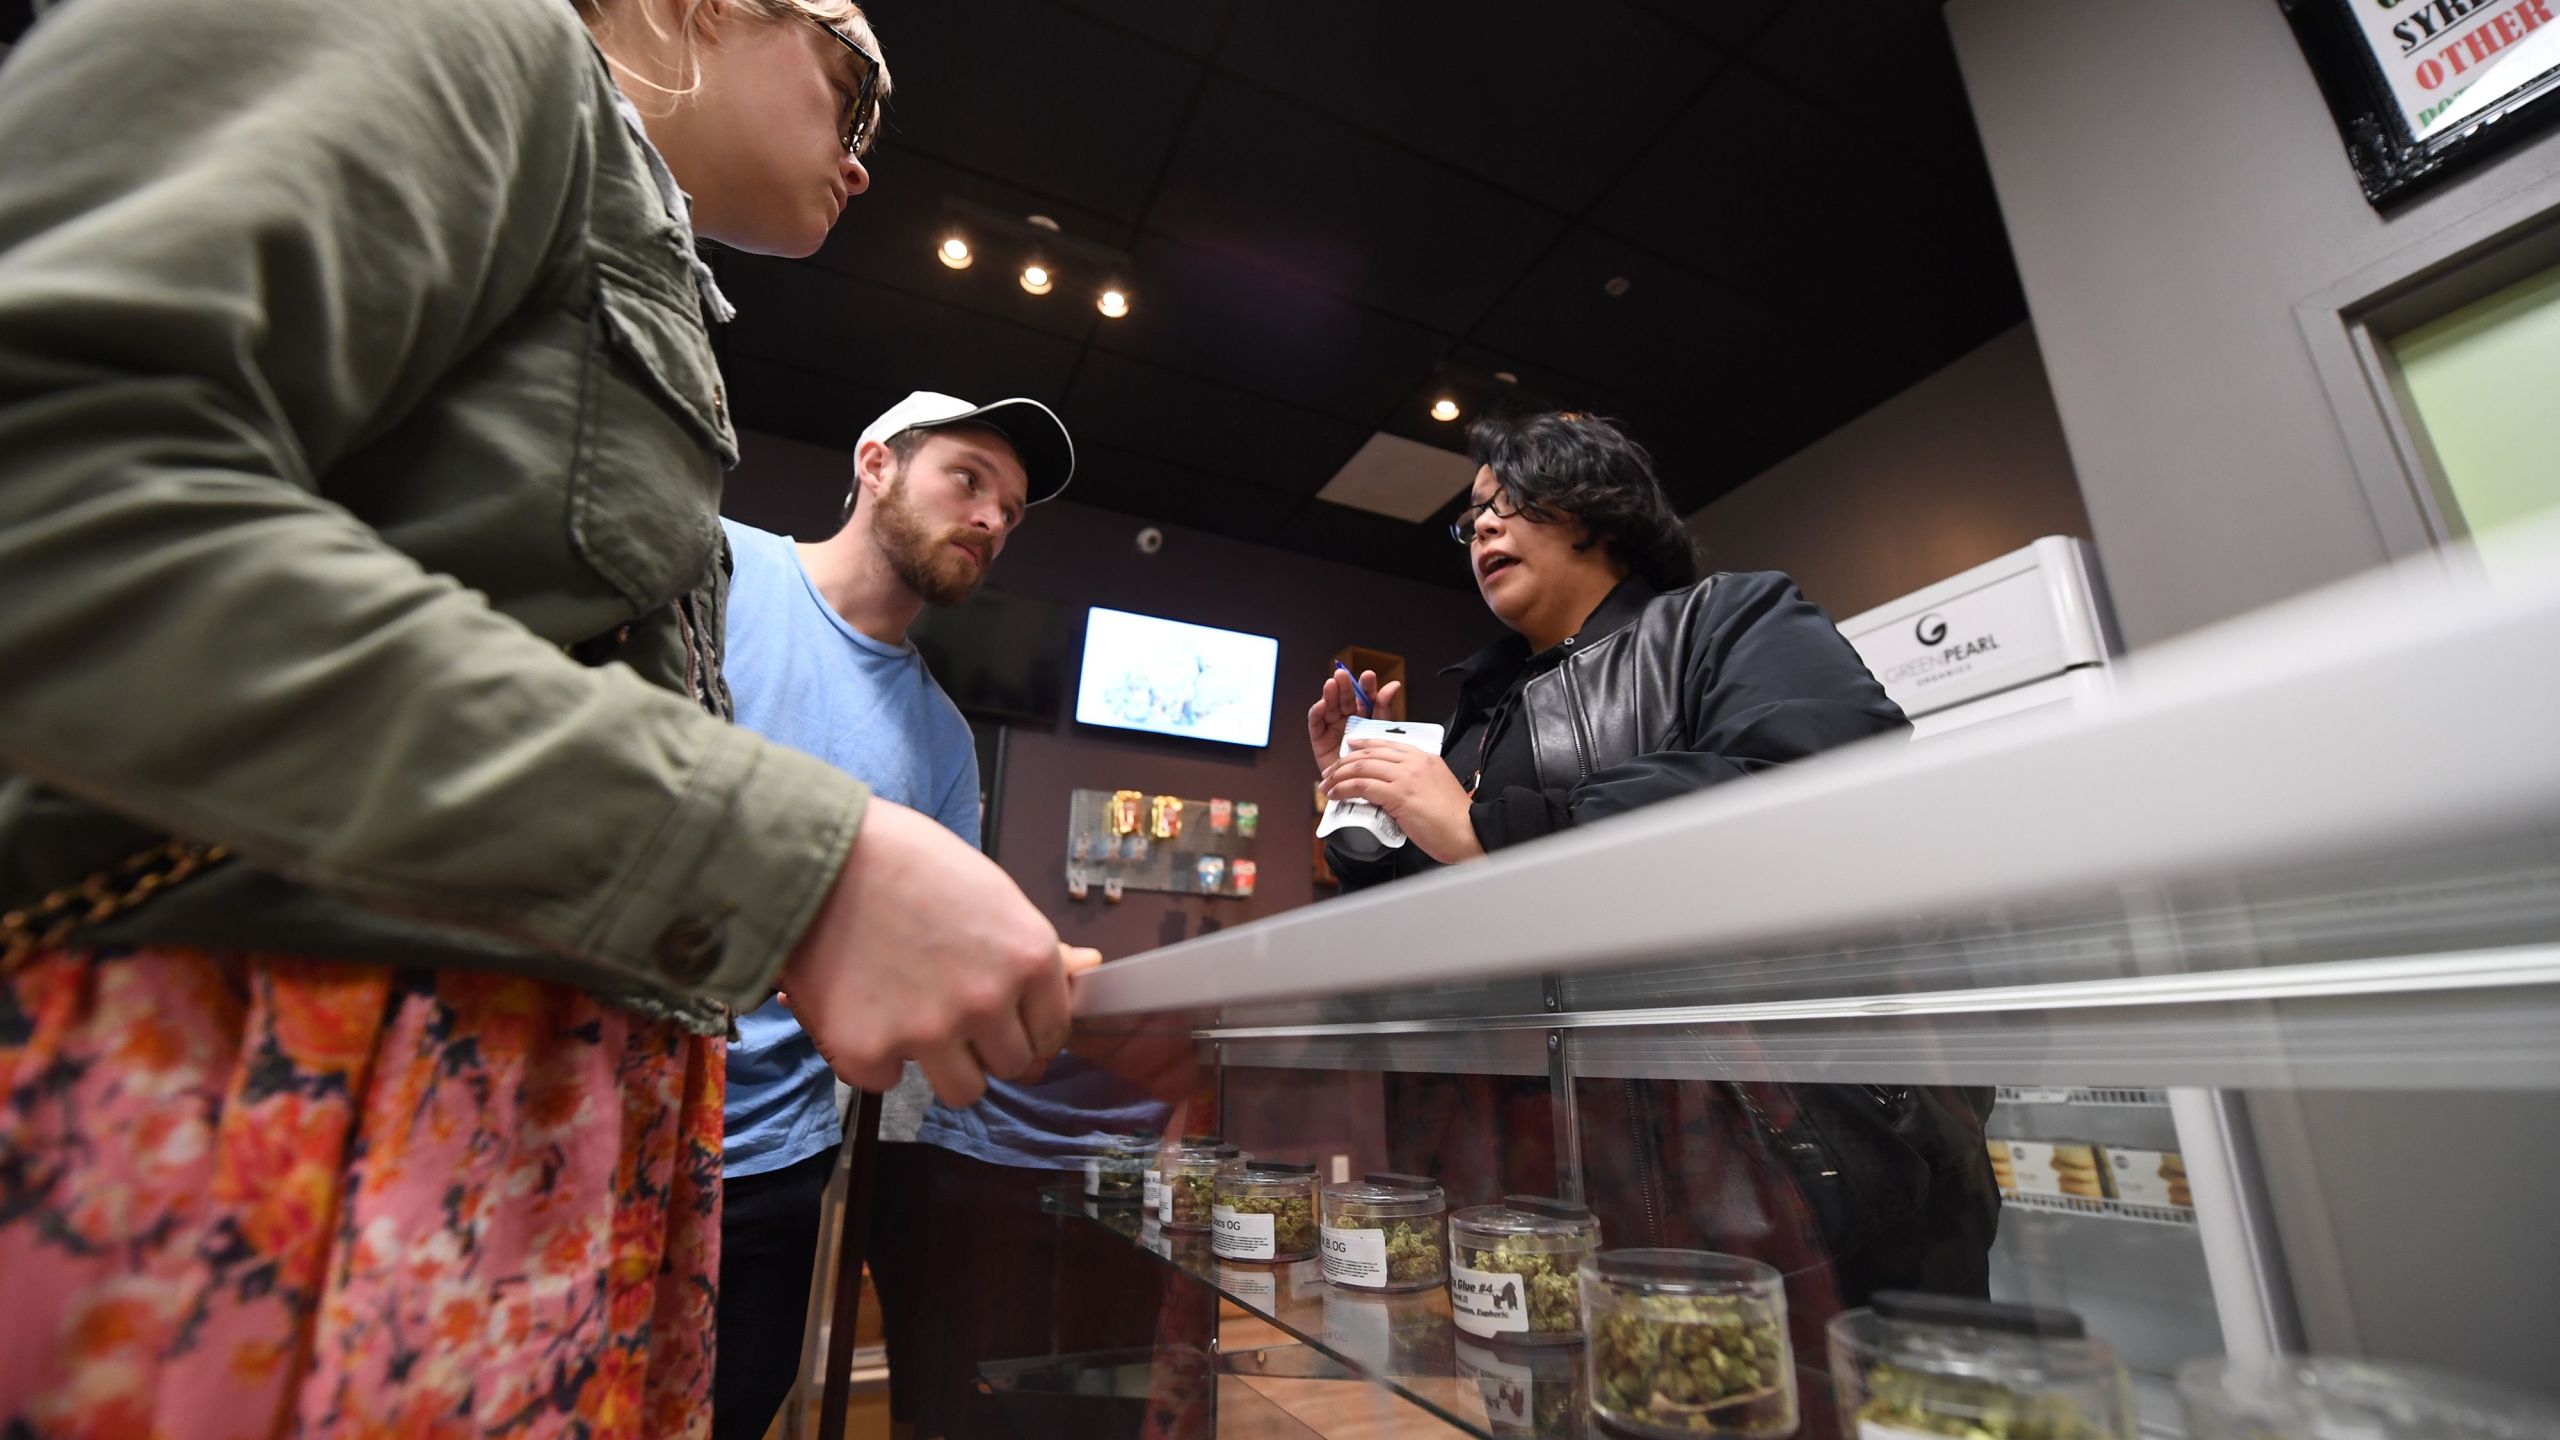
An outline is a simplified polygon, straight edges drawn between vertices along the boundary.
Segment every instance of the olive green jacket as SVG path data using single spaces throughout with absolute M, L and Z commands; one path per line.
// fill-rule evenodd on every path
M 539 973 L 707 1030 L 761 998 L 848 854 L 868 792 L 838 770 L 730 725 L 719 655 L 726 576 L 715 507 L 735 440 L 691 272 L 691 234 L 668 214 L 600 58 L 566 0 L 78 0 L 50 11 L 0 68 L 0 909 L 16 906 L 171 836 L 230 847 L 238 857 L 96 928 L 79 942 L 230 947 Z

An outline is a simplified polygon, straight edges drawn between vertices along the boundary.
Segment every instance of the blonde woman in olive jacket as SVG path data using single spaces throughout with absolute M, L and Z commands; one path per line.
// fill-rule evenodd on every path
M 692 240 L 805 256 L 869 181 L 859 157 L 888 86 L 876 39 L 846 0 L 78 0 L 50 9 L 0 68 L 0 1277 L 0 1430 L 13 1434 L 696 1433 L 706 1428 L 725 1015 L 784 987 L 840 1074 L 886 1088 L 912 1056 L 955 1104 L 1062 1042 L 1068 998 L 1055 932 L 991 863 L 831 768 L 730 726 L 721 670 L 719 478 L 736 445 L 704 318 L 727 313 Z

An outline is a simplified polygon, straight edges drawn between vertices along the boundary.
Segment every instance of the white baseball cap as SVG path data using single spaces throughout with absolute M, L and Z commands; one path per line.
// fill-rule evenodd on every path
M 939 427 L 965 421 L 988 426 L 1006 437 L 1024 466 L 1027 479 L 1027 504 L 1036 504 L 1055 496 L 1067 486 L 1075 469 L 1073 443 L 1062 421 L 1047 405 L 1019 396 L 981 405 L 936 392 L 912 392 L 877 418 L 860 434 L 860 441 L 884 443 L 904 430 Z

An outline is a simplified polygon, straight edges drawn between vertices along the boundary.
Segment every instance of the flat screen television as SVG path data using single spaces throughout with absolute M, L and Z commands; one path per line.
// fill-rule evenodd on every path
M 1274 638 L 1093 606 L 1088 614 L 1075 718 L 1084 724 L 1256 747 L 1268 745 L 1279 643 Z

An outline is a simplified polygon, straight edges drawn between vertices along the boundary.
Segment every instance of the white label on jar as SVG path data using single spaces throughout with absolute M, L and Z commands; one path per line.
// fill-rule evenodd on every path
M 1944 1440 L 1930 1432 L 1872 1420 L 1860 1420 L 1858 1430 L 1858 1440 Z
M 1343 1229 L 1327 1226 L 1320 1231 L 1324 1279 L 1339 1284 L 1368 1288 L 1384 1288 L 1388 1282 L 1385 1231 L 1377 1229 Z
M 1239 1302 L 1263 1314 L 1276 1316 L 1278 1300 L 1278 1271 L 1222 1266 L 1219 1270 L 1219 1288 Z
M 1525 1277 L 1511 1273 L 1481 1271 L 1453 1266 L 1450 1271 L 1450 1294 L 1453 1317 L 1461 1330 L 1481 1336 L 1529 1331 L 1528 1292 Z
M 1165 1191 L 1161 1170 L 1149 1167 L 1143 1173 L 1142 1204 L 1145 1209 L 1161 1212 L 1165 1202 Z
M 1172 1185 L 1161 1181 L 1153 1202 L 1159 1223 L 1171 1224 L 1173 1217 Z
M 1250 1260 L 1268 1260 L 1276 1257 L 1275 1216 L 1267 1213 L 1239 1214 L 1230 1206 L 1212 1205 L 1213 1251 L 1219 1257 Z
M 1089 1197 L 1099 1197 L 1101 1192 L 1100 1177 L 1100 1163 L 1098 1159 L 1089 1158 L 1084 1163 L 1084 1194 Z

